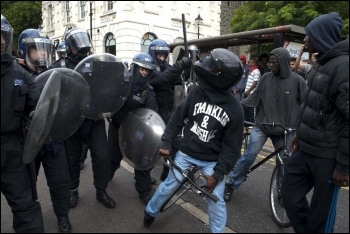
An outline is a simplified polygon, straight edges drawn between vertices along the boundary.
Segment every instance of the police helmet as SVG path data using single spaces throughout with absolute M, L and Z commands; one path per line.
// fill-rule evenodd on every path
M 5 44 L 1 43 L 1 55 L 4 54 L 8 54 L 6 55 L 12 56 L 12 51 L 13 33 L 13 29 L 12 27 L 7 20 L 2 14 L 1 17 L 1 36 L 4 37 L 5 41 Z
M 79 54 L 82 58 L 87 56 L 91 51 L 92 47 L 90 36 L 87 30 L 80 28 L 73 28 L 68 31 L 65 36 L 65 41 L 66 51 L 68 56 L 75 55 Z
M 141 67 L 146 68 L 151 70 L 155 68 L 155 65 L 154 60 L 149 54 L 140 52 L 141 53 L 137 53 L 134 57 L 131 64 L 136 64 Z
M 161 66 L 166 66 L 167 64 L 167 59 L 170 52 L 170 49 L 167 43 L 164 41 L 160 39 L 155 39 L 157 40 L 153 40 L 149 47 L 149 53 L 152 57 L 154 60 L 156 65 Z M 163 54 L 165 55 L 165 59 L 164 60 L 160 60 L 157 56 L 157 54 Z
M 46 33 L 41 31 L 37 29 L 25 29 L 20 35 L 18 41 L 18 52 L 17 50 L 18 55 L 21 59 L 25 59 L 27 63 L 31 63 L 34 66 L 44 66 L 48 67 L 52 65 L 53 61 L 54 53 L 54 47 L 51 40 L 49 38 Z M 37 58 L 32 58 L 31 53 L 34 48 L 38 53 Z
M 57 47 L 56 51 L 59 59 L 65 58 L 67 53 L 66 54 L 66 49 L 65 42 L 61 42 Z
M 194 65 L 194 70 L 197 75 L 199 80 L 203 80 L 212 86 L 218 89 L 223 90 L 228 89 L 236 84 L 242 78 L 243 72 L 243 66 L 238 56 L 237 56 L 232 52 L 226 49 L 219 48 L 211 51 L 209 56 L 201 61 L 196 61 Z

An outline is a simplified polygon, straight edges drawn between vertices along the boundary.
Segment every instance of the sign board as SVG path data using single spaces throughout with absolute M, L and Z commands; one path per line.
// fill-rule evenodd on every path
M 294 42 L 285 41 L 284 46 L 289 52 L 291 57 L 295 57 L 297 58 L 299 56 L 301 47 L 305 44 L 303 44 Z M 309 59 L 309 54 L 308 52 L 304 52 L 302 56 L 301 61 L 306 60 L 304 59 Z

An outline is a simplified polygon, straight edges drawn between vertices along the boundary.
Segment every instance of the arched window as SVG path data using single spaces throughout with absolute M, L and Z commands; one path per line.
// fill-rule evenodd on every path
M 148 50 L 149 46 L 153 40 L 157 39 L 157 38 L 154 34 L 150 33 L 145 33 L 142 38 L 141 43 L 141 52 L 148 53 Z
M 105 43 L 105 52 L 108 53 L 115 55 L 116 55 L 116 41 L 113 34 L 111 33 L 110 32 L 106 38 Z

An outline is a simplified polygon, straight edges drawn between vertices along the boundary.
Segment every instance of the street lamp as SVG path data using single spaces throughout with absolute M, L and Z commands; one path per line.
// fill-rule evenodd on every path
M 92 9 L 92 2 L 94 1 L 89 1 L 90 5 L 90 15 L 89 13 L 90 19 L 90 37 L 92 43 L 92 14 L 93 16 Z
M 201 15 L 199 13 L 198 16 L 195 20 L 197 25 L 198 25 L 198 40 L 200 35 L 199 31 L 199 27 L 202 23 L 203 19 L 199 16 Z

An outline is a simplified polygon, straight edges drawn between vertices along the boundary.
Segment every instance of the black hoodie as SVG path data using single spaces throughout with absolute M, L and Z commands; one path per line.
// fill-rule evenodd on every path
M 261 78 L 254 92 L 245 99 L 241 101 L 242 105 L 250 107 L 259 107 L 259 111 L 256 118 L 256 126 L 269 136 L 279 136 L 283 135 L 283 129 L 277 127 L 267 126 L 262 126 L 261 123 L 277 123 L 289 128 L 295 129 L 298 122 L 303 91 L 305 87 L 305 80 L 300 76 L 297 73 L 291 72 L 289 63 L 290 57 L 288 50 L 282 47 L 271 50 L 270 55 L 276 55 L 280 68 L 280 75 L 276 75 L 271 72 L 265 73 Z

